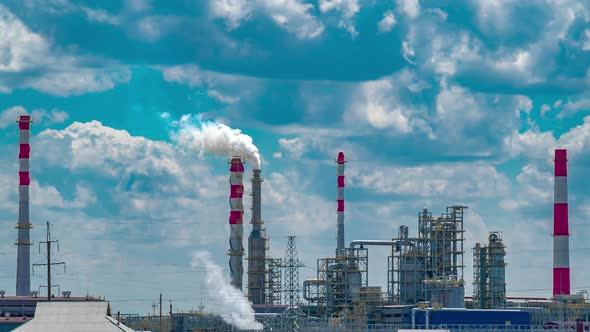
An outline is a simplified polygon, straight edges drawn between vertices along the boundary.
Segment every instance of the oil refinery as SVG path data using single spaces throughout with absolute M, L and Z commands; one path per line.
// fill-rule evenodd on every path
M 263 203 L 262 190 L 263 179 L 260 168 L 254 168 L 250 178 L 252 189 L 250 232 L 244 246 L 244 184 L 245 161 L 240 155 L 229 158 L 229 246 L 227 252 L 231 285 L 251 303 L 256 319 L 267 331 L 388 331 L 404 329 L 434 329 L 464 331 L 572 329 L 588 329 L 590 306 L 583 292 L 571 295 L 569 260 L 569 242 L 567 176 L 567 151 L 557 148 L 554 163 L 553 298 L 507 297 L 506 262 L 507 248 L 500 231 L 493 231 L 472 248 L 465 248 L 465 212 L 468 206 L 450 205 L 438 215 L 425 208 L 418 212 L 416 225 L 400 225 L 390 238 L 374 239 L 345 239 L 345 167 L 347 160 L 343 151 L 336 156 L 336 241 L 333 256 L 317 258 L 314 279 L 299 280 L 299 269 L 302 265 L 298 258 L 295 236 L 290 236 L 284 258 L 270 257 L 269 233 L 262 218 Z M 54 301 L 60 303 L 109 301 L 99 297 L 72 297 L 69 292 L 54 298 L 49 290 L 47 298 L 31 290 L 29 199 L 29 144 L 31 116 L 20 116 L 17 121 L 20 130 L 19 143 L 19 218 L 18 222 L 16 296 L 6 296 L 1 292 L 0 305 L 5 321 L 0 320 L 0 330 L 7 331 L 33 319 L 37 302 Z M 109 322 L 123 322 L 132 329 L 143 331 L 232 331 L 238 329 L 201 307 L 200 311 L 176 312 L 171 309 L 167 315 L 125 315 Z M 387 248 L 387 288 L 369 284 L 369 249 L 376 246 Z M 473 251 L 473 295 L 466 294 L 464 269 L 469 262 L 464 261 L 465 250 Z M 48 234 L 48 251 L 53 242 Z M 244 258 L 247 266 L 244 286 Z

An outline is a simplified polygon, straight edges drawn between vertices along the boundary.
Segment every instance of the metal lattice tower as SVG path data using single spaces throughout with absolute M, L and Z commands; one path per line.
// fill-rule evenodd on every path
M 288 243 L 283 264 L 285 275 L 285 280 L 284 284 L 285 288 L 284 292 L 285 296 L 285 303 L 291 308 L 299 304 L 300 297 L 299 272 L 299 268 L 304 266 L 299 260 L 295 240 L 295 236 L 288 236 Z

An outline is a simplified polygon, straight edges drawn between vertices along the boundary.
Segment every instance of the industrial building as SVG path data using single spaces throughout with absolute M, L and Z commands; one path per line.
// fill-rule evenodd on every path
M 389 331 L 405 328 L 414 329 L 484 330 L 507 329 L 570 329 L 581 326 L 575 320 L 590 320 L 590 306 L 584 292 L 571 294 L 569 259 L 569 235 L 567 180 L 567 150 L 557 149 L 555 153 L 553 256 L 553 298 L 507 297 L 506 264 L 507 249 L 500 231 L 490 232 L 485 243 L 477 242 L 473 249 L 473 296 L 465 296 L 465 205 L 451 205 L 438 215 L 425 208 L 418 212 L 415 225 L 400 225 L 388 239 L 351 239 L 347 245 L 345 235 L 345 167 L 347 160 L 343 152 L 339 152 L 336 159 L 336 241 L 333 254 L 316 259 L 315 278 L 299 282 L 298 270 L 302 265 L 297 256 L 294 236 L 290 236 L 285 258 L 269 257 L 270 239 L 263 218 L 262 177 L 260 169 L 253 169 L 251 179 L 251 227 L 246 251 L 244 247 L 243 204 L 245 160 L 238 156 L 230 157 L 229 196 L 229 275 L 232 285 L 243 292 L 256 313 L 256 318 L 267 330 L 346 331 Z M 30 252 L 29 189 L 30 125 L 34 120 L 29 116 L 20 116 L 17 120 L 19 128 L 19 202 L 17 252 L 16 297 L 0 295 L 0 331 L 8 331 L 20 324 L 31 321 L 27 326 L 34 326 L 35 309 L 38 313 L 50 307 L 44 301 L 53 301 L 56 309 L 63 303 L 72 303 L 72 307 L 105 307 L 104 299 L 91 297 L 72 297 L 66 292 L 63 297 L 41 297 L 30 289 Z M 155 331 L 235 331 L 218 316 L 201 311 L 195 312 L 176 312 L 164 317 L 127 315 L 121 319 L 132 328 Z M 386 288 L 369 284 L 369 249 L 376 245 L 388 248 Z M 104 325 L 121 323 L 107 316 L 100 319 Z M 246 289 L 242 286 L 244 275 L 244 257 L 247 263 Z M 415 227 L 415 235 L 409 233 Z

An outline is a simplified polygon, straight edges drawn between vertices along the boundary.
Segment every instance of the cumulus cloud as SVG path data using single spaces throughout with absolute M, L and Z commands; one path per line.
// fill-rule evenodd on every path
M 381 32 L 387 32 L 391 31 L 394 26 L 395 26 L 397 22 L 395 16 L 392 11 L 389 11 L 385 12 L 381 21 L 379 21 L 378 26 L 378 30 Z
M 210 12 L 213 17 L 224 19 L 229 29 L 235 29 L 239 27 L 241 23 L 255 13 L 260 13 L 270 18 L 278 26 L 293 34 L 300 39 L 313 39 L 319 37 L 322 33 L 324 29 L 323 25 L 313 14 L 315 7 L 311 4 L 306 3 L 300 0 L 287 0 L 283 1 L 267 0 L 248 1 L 242 0 L 209 0 Z
M 465 201 L 483 197 L 497 197 L 507 193 L 510 187 L 510 183 L 506 177 L 497 171 L 492 165 L 480 164 L 458 163 L 408 167 L 398 167 L 383 165 L 377 167 L 365 168 L 350 167 L 349 174 L 351 186 L 362 188 L 383 194 L 395 194 L 403 197 L 412 196 L 429 198 L 440 197 L 452 197 L 456 200 Z
M 162 71 L 165 81 L 185 84 L 191 87 L 203 87 L 208 89 L 207 94 L 212 98 L 224 104 L 233 104 L 239 102 L 242 95 L 248 95 L 252 89 L 256 89 L 260 83 L 258 79 L 252 78 L 218 73 L 204 70 L 194 65 L 179 65 L 181 66 L 163 67 L 158 68 Z
M 358 32 L 355 27 L 352 21 L 353 17 L 359 12 L 361 7 L 358 0 L 320 0 L 319 4 L 319 8 L 322 13 L 327 13 L 331 11 L 336 11 L 341 13 L 341 17 L 339 22 L 339 26 L 346 29 L 351 35 L 353 39 L 358 36 Z
M 426 111 L 424 107 L 406 101 L 407 95 L 407 90 L 416 92 L 422 89 L 418 87 L 423 83 L 417 81 L 414 73 L 404 70 L 393 75 L 374 81 L 365 82 L 359 85 L 357 94 L 353 96 L 353 102 L 347 115 L 347 121 L 352 124 L 360 120 L 375 128 L 382 129 L 393 129 L 393 133 L 398 134 L 405 134 L 417 132 L 421 133 L 425 133 L 432 139 L 432 130 L 426 123 L 423 118 Z
M 69 114 L 63 111 L 55 109 L 48 111 L 44 109 L 35 109 L 30 112 L 21 106 L 15 106 L 10 108 L 6 109 L 0 113 L 0 128 L 4 128 L 8 127 L 13 124 L 17 117 L 21 115 L 32 115 L 35 122 L 47 126 L 57 123 L 63 123 L 69 118 Z
M 569 100 L 564 104 L 563 104 L 560 112 L 557 116 L 557 118 L 565 118 L 573 115 L 580 112 L 586 112 L 590 111 L 590 98 L 581 98 L 577 100 Z
M 279 139 L 279 144 L 281 148 L 288 153 L 291 157 L 296 159 L 301 158 L 304 153 L 306 152 L 307 148 L 307 144 L 302 138 L 298 137 L 297 138 L 289 139 L 283 138 Z M 282 153 L 281 156 L 282 158 Z
M 407 16 L 412 19 L 416 18 L 420 13 L 421 7 L 420 9 L 420 4 L 419 0 L 397 0 L 397 5 L 398 11 L 399 11 Z
M 55 50 L 50 43 L 42 36 L 33 32 L 17 17 L 7 8 L 0 4 L 0 75 L 0 90 L 9 91 L 16 88 L 24 88 L 31 87 L 40 91 L 60 96 L 76 95 L 91 92 L 96 92 L 111 89 L 115 84 L 128 81 L 130 77 L 128 70 L 121 66 L 114 64 L 107 64 L 103 67 L 91 67 L 84 63 L 88 61 L 81 57 Z

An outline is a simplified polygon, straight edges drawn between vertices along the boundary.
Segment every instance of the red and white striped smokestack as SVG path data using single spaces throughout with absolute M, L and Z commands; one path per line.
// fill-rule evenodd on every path
M 345 185 L 344 174 L 344 169 L 346 160 L 343 152 L 339 152 L 336 162 L 337 164 L 337 249 L 344 249 L 345 238 L 344 233 L 344 189 Z
M 17 248 L 17 269 L 16 292 L 17 296 L 30 296 L 30 248 L 31 244 L 30 237 L 30 232 L 31 224 L 29 218 L 29 188 L 30 180 L 29 169 L 30 165 L 29 161 L 30 149 L 29 141 L 30 135 L 30 123 L 34 121 L 31 116 L 23 115 L 17 118 L 19 130 L 19 208 L 18 223 L 16 227 L 18 229 Z
M 555 149 L 555 156 L 554 203 L 554 240 L 553 295 L 570 294 L 570 279 L 569 256 L 568 202 L 567 177 L 567 150 L 563 149 Z
M 244 250 L 242 241 L 243 237 L 243 201 L 242 199 L 244 190 L 243 187 L 243 181 L 244 163 L 240 157 L 233 157 L 230 161 L 230 212 L 229 222 L 230 226 L 230 249 L 228 253 L 230 259 L 229 263 L 231 280 L 232 285 L 242 291 L 243 263 L 243 254 Z

